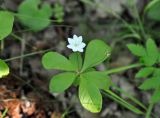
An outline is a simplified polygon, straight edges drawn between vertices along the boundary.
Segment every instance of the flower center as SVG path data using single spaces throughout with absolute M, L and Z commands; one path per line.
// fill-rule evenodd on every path
M 74 44 L 75 47 L 79 46 L 77 45 L 79 44 Z

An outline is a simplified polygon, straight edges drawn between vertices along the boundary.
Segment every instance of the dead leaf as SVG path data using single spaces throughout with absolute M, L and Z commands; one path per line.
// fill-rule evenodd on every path
M 35 102 L 31 102 L 27 100 L 21 102 L 21 106 L 23 113 L 27 114 L 29 116 L 33 114 L 36 110 L 36 103 Z

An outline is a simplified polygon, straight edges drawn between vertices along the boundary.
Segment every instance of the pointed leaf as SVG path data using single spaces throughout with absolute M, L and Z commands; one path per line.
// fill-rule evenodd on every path
M 157 88 L 160 84 L 160 77 L 155 77 L 148 79 L 143 82 L 140 86 L 139 88 L 143 90 L 147 90 Z
M 66 73 L 62 73 L 54 76 L 53 77 L 50 82 L 49 88 L 51 92 L 59 92 L 57 93 L 65 91 L 67 89 L 71 86 L 74 81 L 76 77 L 76 74 L 74 73 L 68 72 L 64 72 Z
M 147 55 L 148 56 L 144 56 L 142 59 L 142 63 L 143 61 L 144 65 L 149 67 L 154 65 L 156 62 L 155 58 L 153 57 L 151 57 Z
M 88 68 L 90 68 L 97 65 L 101 63 L 107 58 L 108 58 L 111 52 L 111 48 L 102 41 L 100 40 L 92 40 L 88 45 L 86 50 L 84 63 L 83 66 L 82 70 L 84 71 L 85 70 Z
M 149 39 L 148 39 L 146 43 L 146 45 L 147 55 L 150 60 L 152 60 L 152 61 L 153 64 L 151 65 L 155 64 L 158 59 L 159 55 L 157 46 L 154 41 L 155 40 Z M 148 60 L 148 59 L 147 58 L 147 60 Z
M 160 101 L 160 88 L 158 87 L 155 91 L 151 98 L 151 103 L 156 103 Z
M 1 79 L 4 75 L 5 76 L 9 74 L 9 68 L 7 64 L 2 60 L 0 58 L 0 77 Z
M 74 71 L 75 69 L 69 60 L 60 54 L 56 52 L 49 52 L 45 54 L 44 54 L 42 58 L 42 63 L 44 67 L 44 68 L 49 69 L 65 70 L 68 71 Z
M 102 97 L 100 92 L 97 87 L 85 78 L 80 78 L 79 94 L 79 98 L 82 105 L 82 106 L 91 112 L 95 113 L 100 112 L 100 111 L 102 107 Z
M 0 40 L 4 39 L 6 37 L 12 32 L 13 22 L 14 22 L 14 18 L 13 14 L 9 13 L 11 12 L 4 11 L 0 11 Z
M 153 67 L 144 67 L 146 68 L 142 68 L 136 75 L 136 79 L 137 78 L 147 77 L 152 74 L 155 68 Z
M 146 55 L 146 51 L 144 47 L 142 45 L 136 44 L 128 44 L 127 46 L 128 48 L 132 53 L 133 54 L 137 56 L 141 56 L 139 57 L 144 56 Z
M 152 39 L 148 39 L 146 43 L 147 52 L 149 55 L 153 55 L 154 52 L 154 56 L 155 54 L 157 58 L 158 54 L 158 49 L 156 44 L 154 40 Z

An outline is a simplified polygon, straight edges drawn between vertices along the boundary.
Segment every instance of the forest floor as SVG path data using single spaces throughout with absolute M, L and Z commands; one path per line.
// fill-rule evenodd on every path
M 108 98 L 104 96 L 103 104 L 103 108 L 101 112 L 97 114 L 94 114 L 87 111 L 82 107 L 77 96 L 77 88 L 71 88 L 64 93 L 58 94 L 50 93 L 48 89 L 50 78 L 54 75 L 58 73 L 58 71 L 49 71 L 44 69 L 41 62 L 42 56 L 44 52 L 51 51 L 56 51 L 62 54 L 66 55 L 70 55 L 70 50 L 66 48 L 67 42 L 67 38 L 72 36 L 73 34 L 82 35 L 86 43 L 91 39 L 98 38 L 102 38 L 105 42 L 109 44 L 114 48 L 113 53 L 110 60 L 111 64 L 105 63 L 98 66 L 96 70 L 103 70 L 109 68 L 124 66 L 134 62 L 136 60 L 130 53 L 126 48 L 126 44 L 131 41 L 134 41 L 131 39 L 122 41 L 121 39 L 117 38 L 117 34 L 121 33 L 122 23 L 118 19 L 113 17 L 106 13 L 102 10 L 98 9 L 92 9 L 83 3 L 78 0 L 60 0 L 64 7 L 65 13 L 64 22 L 60 24 L 53 22 L 49 27 L 42 31 L 36 32 L 26 31 L 24 27 L 20 25 L 17 21 L 14 26 L 13 33 L 3 42 L 4 46 L 1 52 L 0 57 L 6 60 L 10 68 L 10 74 L 6 77 L 0 80 L 0 117 L 5 111 L 6 113 L 4 118 L 63 118 L 61 117 L 70 118 L 143 118 L 143 117 L 136 115 Z M 117 74 L 111 76 L 113 82 L 121 88 L 128 92 L 132 95 L 140 99 L 146 106 L 151 94 L 145 92 L 139 92 L 138 88 L 139 82 L 133 79 L 137 70 L 133 69 L 128 71 Z M 125 0 L 119 0 L 119 2 L 105 2 L 101 4 L 106 4 L 111 3 L 107 6 L 112 6 L 112 8 L 115 12 L 129 21 L 131 21 L 132 17 L 129 11 L 125 7 Z M 5 6 L 9 10 L 16 11 L 19 4 L 20 4 L 21 0 L 5 0 L 1 2 L 1 6 Z M 160 117 L 160 104 L 155 106 L 153 111 Z M 45 0 L 49 3 L 53 5 L 55 1 L 53 0 Z M 140 9 L 145 4 L 145 0 L 139 4 Z M 24 58 L 23 56 L 27 54 L 30 54 Z M 124 98 L 128 98 L 125 96 L 120 94 Z

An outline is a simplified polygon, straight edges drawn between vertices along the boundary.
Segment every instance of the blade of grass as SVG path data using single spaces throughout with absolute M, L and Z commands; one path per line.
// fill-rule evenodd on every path
M 150 118 L 151 114 L 154 104 L 152 103 L 150 103 L 150 104 L 147 111 L 145 118 Z
M 2 114 L 2 116 L 0 118 L 5 118 L 6 115 L 8 111 L 7 107 Z
M 134 106 L 123 99 L 111 91 L 110 90 L 106 90 L 106 91 L 102 93 L 111 99 L 117 102 L 126 108 L 133 112 L 137 114 L 143 114 L 145 113 Z
M 141 102 L 137 99 L 126 92 L 117 86 L 115 85 L 113 85 L 113 88 L 126 96 L 130 99 L 135 103 L 141 107 L 145 110 L 147 110 L 147 107 Z

